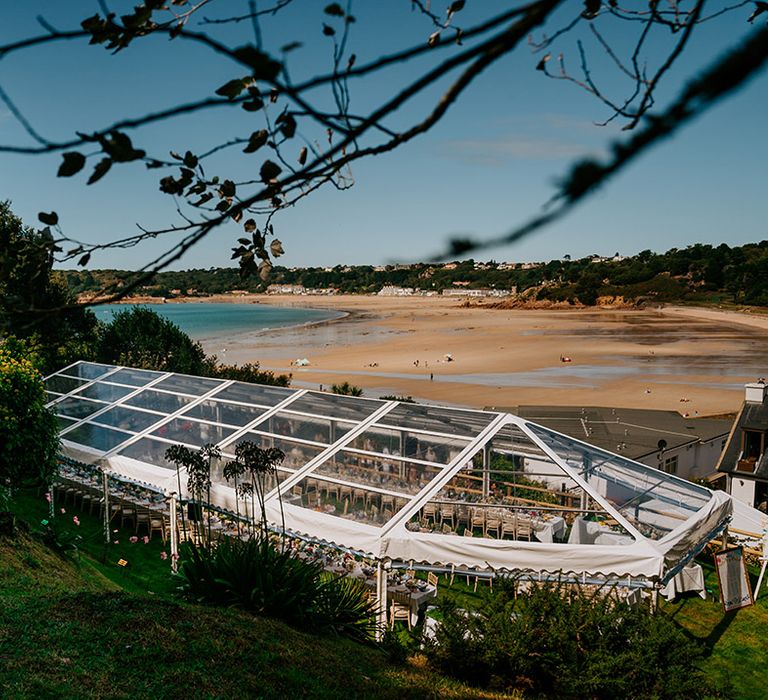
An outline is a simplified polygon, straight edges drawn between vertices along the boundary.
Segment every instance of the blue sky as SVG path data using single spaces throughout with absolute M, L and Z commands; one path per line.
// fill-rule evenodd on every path
M 575 157 L 604 153 L 611 140 L 621 136 L 619 126 L 599 127 L 593 123 L 610 115 L 604 107 L 572 85 L 547 79 L 534 69 L 539 57 L 525 46 L 485 71 L 434 130 L 390 154 L 354 164 L 355 187 L 342 193 L 327 187 L 275 218 L 275 229 L 287 252 L 280 262 L 289 266 L 376 263 L 421 259 L 441 249 L 452 234 L 493 237 L 527 220 L 554 194 L 554 183 Z M 647 248 L 661 251 L 698 242 L 739 244 L 768 238 L 765 196 L 765 122 L 768 103 L 768 74 L 764 73 L 666 143 L 653 149 L 562 221 L 520 243 L 475 254 L 478 259 L 540 260 L 567 255 L 634 253 Z M 0 63 L 0 84 L 42 133 L 53 139 L 70 138 L 75 130 L 99 129 L 115 120 L 211 94 L 221 84 L 243 72 L 229 62 L 188 44 L 152 39 L 115 56 L 83 42 L 67 42 L 6 57 Z M 87 188 L 83 174 L 66 180 L 55 176 L 61 156 L 24 157 L 0 154 L 0 198 L 12 200 L 15 212 L 34 225 L 38 210 L 57 211 L 67 234 L 92 242 L 131 235 L 137 226 L 162 227 L 179 221 L 171 199 L 157 190 L 158 173 L 136 163 L 114 168 L 103 180 Z M 409 11 L 409 0 L 358 0 L 352 6 L 356 18 L 350 46 L 361 62 L 426 39 L 432 29 L 425 19 Z M 218 109 L 131 133 L 135 146 L 149 150 L 201 151 L 235 135 L 247 136 L 255 128 L 243 111 Z M 330 66 L 329 42 L 320 32 L 325 2 L 298 0 L 265 26 L 265 49 L 273 51 L 294 38 L 306 43 L 288 59 L 294 81 Z M 751 10 L 745 8 L 704 25 L 694 35 L 689 49 L 659 91 L 658 105 L 663 107 L 690 73 L 712 61 L 751 28 L 745 21 Z M 96 0 L 45 1 L 0 4 L 0 42 L 40 33 L 36 14 L 65 30 L 99 9 Z M 241 230 L 234 223 L 218 230 L 186 255 L 177 268 L 228 265 L 230 248 Z M 413 68 L 397 67 L 385 75 L 351 84 L 352 109 L 361 112 L 393 92 L 414 75 Z M 94 255 L 91 267 L 138 267 L 162 249 L 160 241 L 137 248 Z M 234 150 L 214 159 L 208 170 L 248 177 L 261 164 Z M 601 84 L 618 93 L 628 88 L 597 50 L 591 50 L 592 67 Z M 403 127 L 425 112 L 446 81 L 397 114 L 390 125 Z M 0 103 L 0 143 L 30 142 L 8 110 Z M 456 21 L 467 24 L 482 11 L 491 14 L 510 6 L 505 2 L 470 0 Z M 214 34 L 235 46 L 251 39 L 246 23 Z M 582 5 L 574 0 L 546 31 L 565 23 Z M 619 27 L 610 35 L 626 46 L 635 27 Z M 571 39 L 562 45 L 571 67 L 578 62 Z M 209 15 L 223 3 L 238 13 L 246 2 L 211 2 Z M 663 38 L 651 44 L 650 61 L 661 55 Z M 132 3 L 110 2 L 111 7 L 123 13 Z M 448 4 L 432 0 L 436 9 Z

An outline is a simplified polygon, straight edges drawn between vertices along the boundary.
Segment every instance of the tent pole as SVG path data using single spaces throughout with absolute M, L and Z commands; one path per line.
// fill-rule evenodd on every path
M 173 573 L 177 572 L 178 551 L 177 530 L 177 520 L 176 497 L 175 493 L 172 493 L 170 498 L 169 505 L 170 534 L 171 546 L 171 568 Z
M 486 444 L 483 449 L 483 477 L 482 488 L 484 501 L 488 499 L 490 490 L 489 460 L 490 454 L 490 448 L 488 444 Z
M 658 585 L 654 585 L 651 595 L 650 609 L 651 613 L 656 613 L 658 609 L 658 602 L 659 590 Z
M 386 571 L 381 560 L 377 560 L 376 590 L 377 612 L 376 638 L 378 642 L 381 640 L 385 631 L 387 622 L 386 610 L 387 600 Z
M 110 512 L 109 491 L 108 476 L 107 472 L 102 469 L 102 485 L 104 506 L 103 515 L 103 532 L 105 541 L 108 545 L 111 541 L 110 526 Z
M 760 587 L 762 583 L 768 564 L 768 559 L 766 559 L 764 553 L 761 567 L 760 572 L 757 583 L 754 590 L 754 599 L 757 600 L 759 593 Z

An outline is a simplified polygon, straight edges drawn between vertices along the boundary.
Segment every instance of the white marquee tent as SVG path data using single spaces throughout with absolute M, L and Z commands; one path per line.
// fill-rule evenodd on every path
M 179 492 L 176 469 L 163 455 L 172 443 L 196 448 L 216 443 L 228 460 L 243 440 L 283 450 L 285 458 L 267 501 L 267 515 L 273 526 L 281 523 L 278 494 L 283 502 L 286 529 L 296 535 L 358 552 L 373 558 L 435 566 L 607 578 L 626 577 L 656 586 L 668 580 L 726 525 L 731 512 L 730 498 L 508 414 L 361 398 L 83 362 L 78 362 L 45 379 L 50 405 L 60 420 L 63 456 L 148 484 L 168 494 Z M 212 502 L 220 508 L 235 511 L 235 492 L 221 475 L 221 463 L 214 468 Z

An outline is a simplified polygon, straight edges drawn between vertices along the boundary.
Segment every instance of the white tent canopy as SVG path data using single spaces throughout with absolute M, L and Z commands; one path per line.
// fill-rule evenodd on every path
M 170 444 L 184 444 L 192 448 L 215 443 L 230 460 L 238 443 L 245 441 L 281 449 L 286 455 L 267 499 L 267 517 L 276 527 L 282 522 L 281 501 L 287 531 L 378 558 L 476 569 L 577 574 L 581 576 L 628 577 L 654 582 L 668 579 L 726 525 L 731 511 L 730 498 L 508 414 L 370 399 L 78 362 L 45 379 L 50 405 L 60 420 L 63 454 L 170 493 L 179 491 L 176 468 L 163 457 Z M 223 479 L 220 463 L 213 472 L 212 504 L 242 513 L 247 504 L 236 503 L 234 488 Z

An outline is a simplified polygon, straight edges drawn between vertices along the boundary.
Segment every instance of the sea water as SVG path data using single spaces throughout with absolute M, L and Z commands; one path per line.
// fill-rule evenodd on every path
M 234 335 L 309 324 L 339 318 L 345 314 L 336 311 L 243 303 L 169 303 L 165 304 L 121 304 L 95 307 L 94 312 L 99 320 L 109 322 L 117 312 L 131 309 L 138 306 L 150 309 L 174 323 L 195 340 L 201 341 L 219 338 L 230 338 Z

